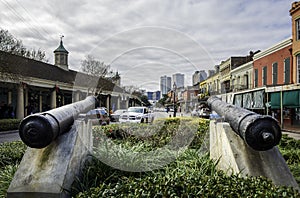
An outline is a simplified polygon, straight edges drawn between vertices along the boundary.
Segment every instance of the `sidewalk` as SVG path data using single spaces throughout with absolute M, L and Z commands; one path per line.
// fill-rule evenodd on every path
M 282 130 L 282 134 L 287 134 L 288 136 L 293 138 L 297 140 L 300 140 L 300 132 L 292 131 L 290 131 Z

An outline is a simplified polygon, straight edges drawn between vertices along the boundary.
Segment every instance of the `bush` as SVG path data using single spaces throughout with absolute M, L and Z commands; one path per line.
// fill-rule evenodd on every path
M 18 164 L 13 164 L 15 165 L 7 165 L 0 170 L 0 198 L 5 197 L 6 197 L 7 191 L 16 171 L 17 171 L 18 167 Z
M 95 141 L 95 154 L 86 164 L 83 170 L 81 179 L 74 183 L 72 192 L 73 196 L 80 197 L 204 197 L 299 197 L 299 193 L 291 188 L 280 186 L 275 186 L 271 181 L 261 177 L 251 177 L 243 178 L 238 175 L 227 176 L 224 172 L 216 170 L 216 163 L 210 160 L 208 154 L 208 150 L 203 149 L 203 144 L 209 129 L 209 124 L 208 120 L 200 119 L 189 119 L 169 118 L 165 120 L 159 120 L 153 125 L 120 125 L 100 127 L 94 129 Z M 128 160 L 128 163 L 140 163 L 138 157 L 134 152 L 147 152 L 159 149 L 167 145 L 170 150 L 186 145 L 190 145 L 181 152 L 174 153 L 170 152 L 164 158 L 158 159 L 157 163 L 167 159 L 168 155 L 173 155 L 177 157 L 172 162 L 158 169 L 149 171 L 135 172 L 128 172 L 113 168 L 118 166 L 111 166 L 111 163 L 121 161 L 122 163 Z M 300 164 L 296 157 L 297 153 L 292 153 L 292 160 L 289 160 L 293 165 Z M 99 153 L 113 159 L 108 163 L 99 157 Z M 125 134 L 121 138 L 114 136 L 114 132 L 121 134 Z M 104 135 L 107 139 L 103 142 L 100 142 Z M 298 172 L 300 171 L 296 168 L 291 168 Z M 144 157 L 142 161 L 148 161 Z M 173 146 L 170 142 L 174 142 Z
M 279 147 L 280 151 L 291 171 L 294 177 L 298 184 L 300 184 L 300 140 L 297 140 L 293 138 L 289 137 L 285 134 L 282 137 L 282 138 L 278 147 Z
M 17 130 L 19 127 L 19 125 L 21 121 L 20 119 L 1 119 L 0 122 L 0 132 L 2 131 Z
M 1 143 L 0 146 L 0 167 L 6 166 L 7 165 L 11 165 L 20 162 L 27 147 L 23 142 L 19 141 L 14 141 L 16 142 L 9 142 Z
M 283 187 L 277 187 L 270 181 L 261 177 L 252 177 L 242 178 L 237 175 L 227 176 L 224 172 L 216 170 L 216 164 L 210 160 L 208 155 L 199 155 L 198 151 L 194 149 L 187 149 L 177 160 L 161 169 L 149 172 L 133 173 L 117 170 L 110 167 L 104 164 L 94 157 L 89 163 L 85 171 L 85 181 L 88 182 L 83 191 L 79 192 L 75 197 L 296 197 L 300 195 L 291 188 Z M 88 187 L 93 182 L 92 185 Z

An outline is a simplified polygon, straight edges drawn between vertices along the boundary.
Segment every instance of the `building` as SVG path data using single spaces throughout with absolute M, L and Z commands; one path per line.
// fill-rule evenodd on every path
M 6 52 L 0 51 L 0 118 L 17 118 L 21 119 L 30 114 L 44 111 L 84 99 L 87 95 L 96 95 L 99 100 L 99 105 L 107 107 L 109 111 L 113 105 L 117 109 L 122 108 L 126 108 L 136 101 L 133 97 L 120 87 L 109 80 L 105 78 L 99 78 L 69 69 L 68 64 L 68 51 L 64 48 L 62 39 L 58 48 L 54 52 L 54 65 L 15 55 Z
M 208 77 L 214 76 L 213 75 L 217 72 L 214 70 L 208 70 Z
M 183 88 L 184 86 L 184 74 L 179 73 L 173 74 L 172 78 L 173 76 L 173 84 L 175 83 L 177 88 Z
M 160 79 L 160 90 L 162 95 L 164 95 L 168 93 L 172 88 L 171 81 L 171 77 L 169 77 L 165 75 L 163 76 L 161 76 Z
M 160 96 L 161 92 L 159 91 L 155 91 L 157 92 L 147 92 L 147 96 L 148 100 L 151 100 L 156 101 L 160 100 Z
M 231 70 L 232 70 L 242 65 L 243 64 L 252 60 L 251 57 L 247 56 L 244 56 L 240 57 L 231 57 L 224 61 L 222 61 L 219 68 L 220 68 L 219 75 L 220 75 L 221 91 L 223 93 L 227 93 L 232 91 L 231 88 L 231 83 L 230 85 L 231 78 L 230 74 Z
M 290 84 L 292 79 L 291 77 L 292 75 L 291 65 L 292 55 L 292 39 L 289 38 L 259 53 L 254 55 L 253 68 L 254 73 L 253 74 L 253 88 L 265 86 L 275 86 L 279 85 Z
M 201 82 L 207 79 L 207 73 L 203 70 L 199 70 L 201 71 L 195 71 L 195 72 L 192 77 L 192 80 L 193 86 L 197 85 Z

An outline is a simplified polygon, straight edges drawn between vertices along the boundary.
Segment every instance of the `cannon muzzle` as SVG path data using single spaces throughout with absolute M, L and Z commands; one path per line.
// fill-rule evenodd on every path
M 208 98 L 207 102 L 210 108 L 221 116 L 224 117 L 225 121 L 229 123 L 231 127 L 249 146 L 255 150 L 262 151 L 268 150 L 279 144 L 282 135 L 281 133 L 281 129 L 276 119 L 270 116 L 266 115 L 261 115 L 243 108 L 232 105 L 225 102 L 215 96 L 211 96 L 213 97 Z
M 31 115 L 23 119 L 20 125 L 19 130 L 19 134 L 23 142 L 28 146 L 34 148 L 43 148 L 50 144 L 53 141 L 60 135 L 65 132 L 69 130 L 73 124 L 75 119 L 77 118 L 79 114 L 88 112 L 89 110 L 94 109 L 96 104 L 96 100 L 94 96 L 89 96 L 84 100 L 70 104 L 57 108 L 44 112 Z

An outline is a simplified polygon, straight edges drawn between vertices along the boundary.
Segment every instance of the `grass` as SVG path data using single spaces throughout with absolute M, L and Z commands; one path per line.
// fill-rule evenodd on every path
M 299 193 L 291 188 L 273 185 L 271 181 L 261 177 L 251 177 L 243 178 L 238 175 L 227 176 L 224 172 L 216 170 L 217 162 L 210 160 L 207 146 L 208 124 L 207 120 L 197 119 L 189 119 L 169 118 L 165 120 L 158 120 L 155 124 L 115 125 L 94 127 L 94 152 L 86 161 L 83 167 L 81 176 L 74 181 L 71 193 L 75 197 L 300 197 Z M 0 144 L 0 197 L 6 197 L 6 192 L 26 148 L 21 141 Z M 300 142 L 284 135 L 279 147 L 298 183 L 300 174 L 299 148 Z

